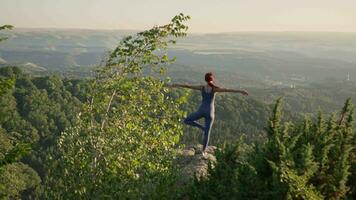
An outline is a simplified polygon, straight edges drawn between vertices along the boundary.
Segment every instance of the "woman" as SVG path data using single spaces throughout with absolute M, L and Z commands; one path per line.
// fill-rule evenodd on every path
M 203 148 L 202 154 L 205 156 L 205 151 L 208 145 L 210 132 L 214 119 L 215 114 L 214 113 L 215 110 L 214 107 L 215 94 L 218 92 L 233 92 L 240 93 L 244 95 L 248 95 L 248 92 L 244 90 L 230 89 L 219 87 L 214 84 L 214 75 L 210 72 L 205 74 L 205 81 L 208 83 L 205 85 L 201 85 L 197 86 L 182 84 L 173 84 L 172 87 L 180 87 L 192 89 L 196 90 L 200 90 L 202 94 L 202 102 L 199 108 L 196 112 L 190 114 L 184 121 L 184 123 L 192 126 L 197 127 L 204 131 Z M 205 117 L 205 127 L 195 121 L 199 119 Z

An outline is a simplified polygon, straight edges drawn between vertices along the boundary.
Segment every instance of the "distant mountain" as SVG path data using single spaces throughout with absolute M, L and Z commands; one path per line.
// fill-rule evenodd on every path
M 0 64 L 6 64 L 7 62 L 7 61 L 0 57 Z
M 38 65 L 37 65 L 33 63 L 28 62 L 26 63 L 20 64 L 19 67 L 23 69 L 25 71 L 47 71 L 47 69 Z
M 179 39 L 177 45 L 169 48 L 169 55 L 177 57 L 177 65 L 193 68 L 199 73 L 207 71 L 218 71 L 227 74 L 232 73 L 247 76 L 253 79 L 273 83 L 281 83 L 285 85 L 296 84 L 329 78 L 345 80 L 348 73 L 352 81 L 356 76 L 356 39 L 356 33 L 301 33 L 283 32 L 277 33 L 259 32 L 243 32 L 241 33 L 204 34 L 192 34 L 185 38 Z M 115 47 L 124 36 L 133 34 L 138 31 L 113 30 L 109 31 L 102 30 L 50 29 L 17 29 L 0 34 L 10 38 L 0 45 L 0 57 L 9 64 L 29 62 L 42 67 L 50 71 L 68 72 L 74 69 L 83 70 L 83 67 L 92 67 L 98 65 L 105 57 L 106 52 Z

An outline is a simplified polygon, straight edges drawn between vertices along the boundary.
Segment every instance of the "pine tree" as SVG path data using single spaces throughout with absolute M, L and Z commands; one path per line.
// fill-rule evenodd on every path
M 325 185 L 323 192 L 325 196 L 329 199 L 340 199 L 345 197 L 349 189 L 347 185 L 347 181 L 350 174 L 350 159 L 352 148 L 352 142 L 354 133 L 352 129 L 353 110 L 350 98 L 345 103 L 341 113 L 339 121 L 333 132 L 333 136 L 334 144 L 330 152 L 328 164 L 328 168 L 326 171 L 328 181 L 324 183 Z M 328 123 L 333 125 L 333 121 Z

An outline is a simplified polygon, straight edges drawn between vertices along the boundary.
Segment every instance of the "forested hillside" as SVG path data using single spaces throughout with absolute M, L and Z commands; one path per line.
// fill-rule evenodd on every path
M 65 80 L 58 76 L 44 77 L 33 77 L 23 73 L 17 67 L 8 67 L 4 68 L 0 68 L 0 77 L 3 79 L 9 79 L 14 81 L 15 85 L 7 91 L 1 94 L 0 104 L 1 126 L 2 147 L 1 154 L 3 156 L 18 144 L 25 144 L 31 147 L 31 152 L 22 158 L 21 162 L 17 162 L 6 166 L 2 175 L 1 184 L 6 186 L 2 192 L 8 193 L 9 196 L 18 196 L 20 191 L 28 191 L 24 193 L 25 197 L 35 189 L 39 189 L 40 182 L 47 174 L 46 164 L 48 160 L 49 154 L 53 150 L 53 146 L 61 132 L 71 125 L 80 109 L 81 101 L 81 90 L 79 81 Z

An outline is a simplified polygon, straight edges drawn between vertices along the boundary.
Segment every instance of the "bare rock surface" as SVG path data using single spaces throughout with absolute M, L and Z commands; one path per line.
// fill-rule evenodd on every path
M 209 146 L 206 150 L 206 155 L 202 156 L 202 145 L 199 144 L 197 145 L 188 146 L 183 149 L 179 149 L 177 158 L 176 163 L 181 170 L 182 175 L 181 176 L 182 178 L 180 182 L 183 184 L 191 178 L 192 179 L 195 175 L 198 179 L 207 175 L 207 173 L 209 162 L 213 167 L 216 160 L 216 159 L 214 155 L 217 148 L 217 147 L 213 146 Z

